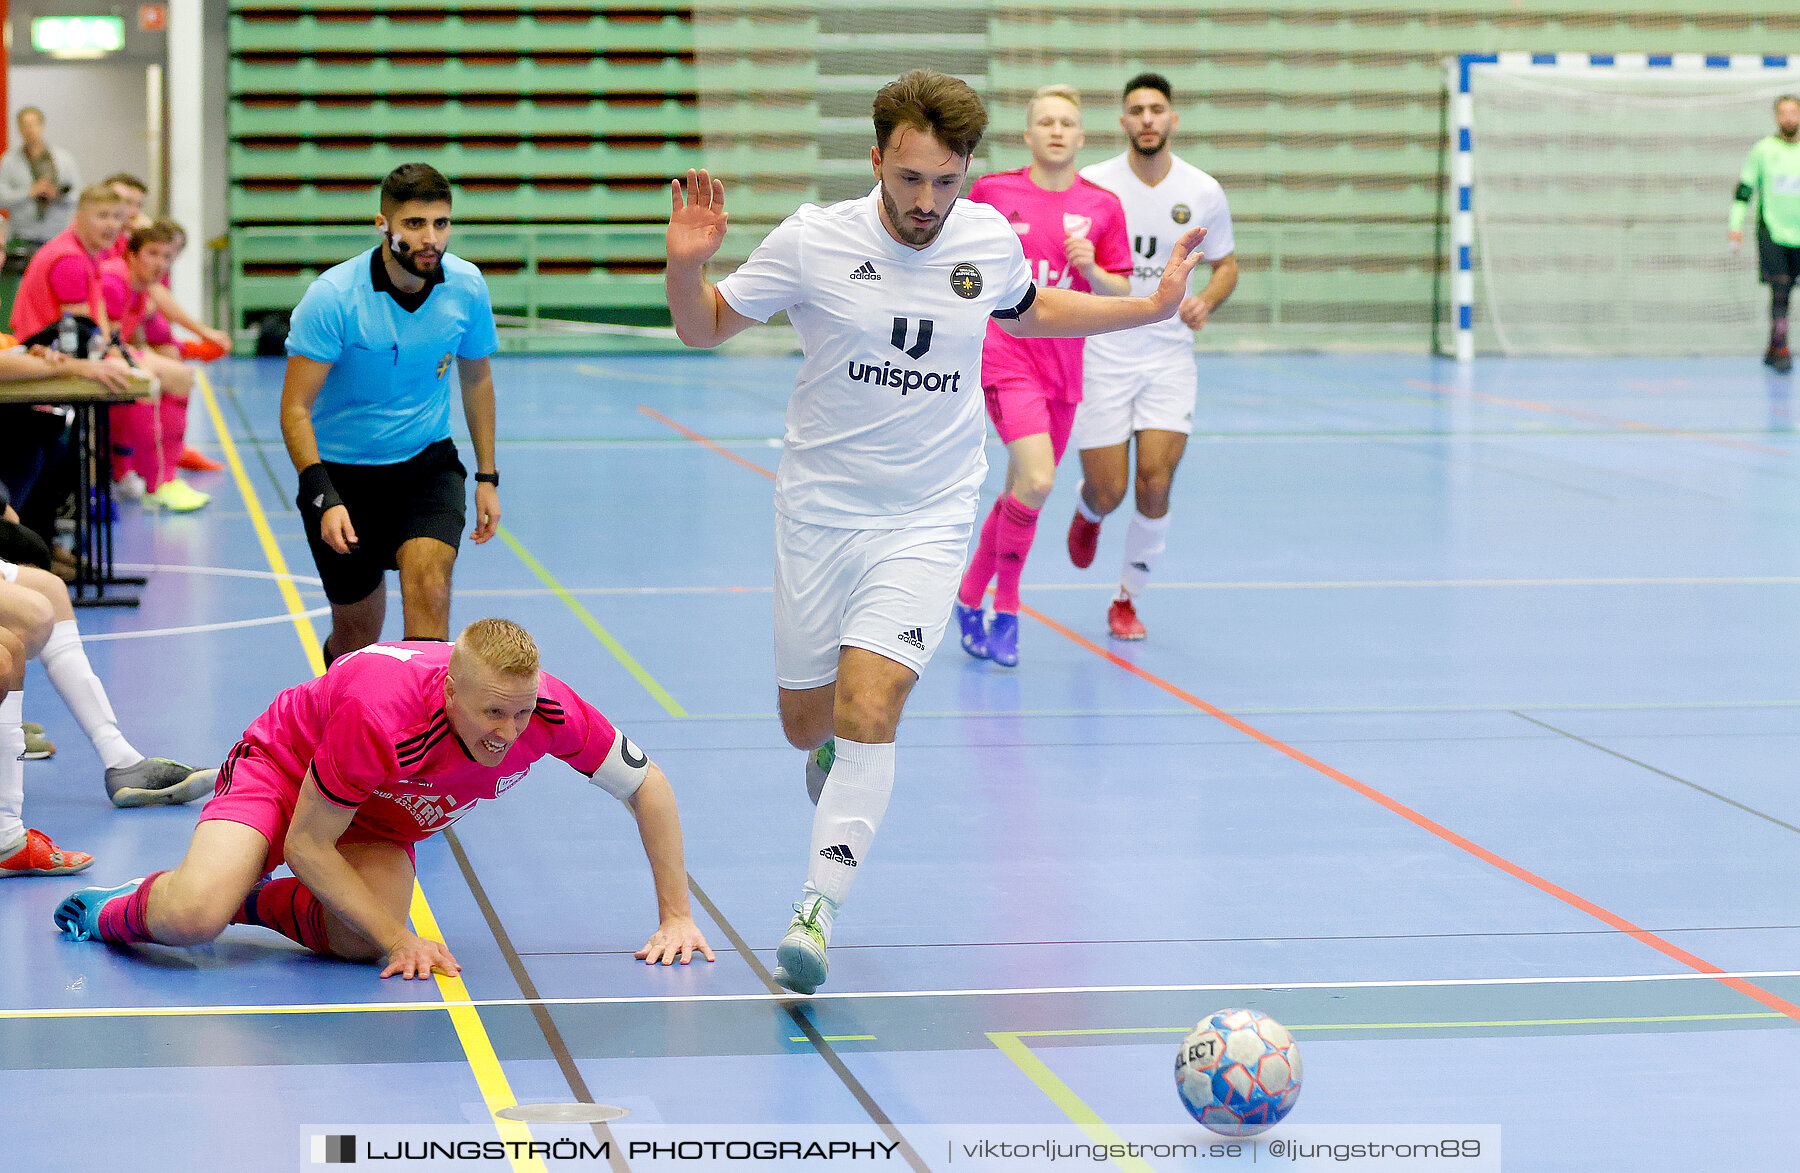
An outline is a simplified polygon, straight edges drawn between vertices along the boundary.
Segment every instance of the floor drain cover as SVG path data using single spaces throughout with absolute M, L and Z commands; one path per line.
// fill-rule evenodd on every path
M 541 1123 L 592 1123 L 616 1120 L 629 1114 L 629 1110 L 616 1106 L 587 1103 L 540 1103 L 518 1105 L 499 1110 L 494 1115 L 507 1120 Z

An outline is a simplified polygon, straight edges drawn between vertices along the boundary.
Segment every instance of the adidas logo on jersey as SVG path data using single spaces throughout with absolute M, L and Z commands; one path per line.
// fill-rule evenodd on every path
M 841 844 L 822 849 L 819 854 L 823 857 L 832 862 L 854 868 L 858 866 L 858 862 L 847 845 Z
M 916 627 L 899 634 L 897 638 L 902 642 L 920 651 L 924 651 L 924 646 L 922 629 Z
M 849 279 L 859 280 L 880 281 L 881 277 L 871 261 L 866 261 L 849 275 Z

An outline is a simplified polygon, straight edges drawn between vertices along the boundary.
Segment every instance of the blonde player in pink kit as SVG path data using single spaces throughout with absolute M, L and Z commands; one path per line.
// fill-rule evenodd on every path
M 1051 489 L 1083 393 L 1083 338 L 1017 338 L 990 322 L 983 347 L 981 377 L 987 413 L 1009 453 L 1006 485 L 983 524 L 978 544 L 961 583 L 954 611 L 965 653 L 1008 667 L 1017 666 L 1019 580 L 1035 535 L 1040 510 Z M 1075 157 L 1083 144 L 1079 92 L 1067 84 L 1041 87 L 1028 104 L 1025 140 L 1034 161 L 1026 168 L 986 175 L 972 185 L 968 198 L 1001 210 L 1016 233 L 1038 286 L 1115 296 L 1128 295 L 1133 262 L 1119 198 L 1076 174 Z M 990 582 L 995 584 L 993 623 L 984 629 L 983 600 Z
M 506 620 L 484 618 L 465 629 L 453 646 L 436 641 L 371 645 L 338 659 L 325 675 L 282 692 L 228 756 L 181 866 L 109 889 L 83 888 L 63 901 L 53 918 L 74 939 L 192 945 L 211 941 L 233 922 L 266 926 L 323 955 L 382 963 L 380 977 L 420 978 L 461 969 L 445 944 L 416 936 L 406 924 L 415 875 L 414 843 L 449 827 L 482 800 L 497 798 L 525 778 L 534 761 L 555 755 L 628 806 L 636 819 L 655 883 L 660 925 L 636 957 L 665 964 L 713 955 L 689 911 L 681 833 L 674 795 L 664 774 L 571 687 L 538 668 L 538 650 L 525 630 Z M 269 878 L 284 861 L 294 877 Z

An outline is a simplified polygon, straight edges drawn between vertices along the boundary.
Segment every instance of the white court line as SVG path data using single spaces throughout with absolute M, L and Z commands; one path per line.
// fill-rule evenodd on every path
M 1542 588 L 1612 586 L 1800 586 L 1800 576 L 1626 577 L 1410 580 L 1295 580 L 1154 582 L 1148 585 L 1150 590 L 1296 590 L 1458 588 Z M 569 587 L 566 593 L 573 595 L 626 595 L 770 593 L 770 586 L 667 586 L 663 587 Z M 1116 584 L 1097 583 L 1022 583 L 1024 591 L 1116 591 Z M 522 596 L 560 593 L 541 588 L 485 588 L 457 591 L 458 596 Z
M 116 569 L 138 572 L 164 572 L 293 581 L 322 585 L 322 580 L 312 576 L 278 573 L 272 571 L 175 564 L 157 564 L 115 563 Z
M 1047 987 L 904 991 L 835 992 L 806 996 L 763 992 L 739 994 L 547 998 L 476 999 L 447 1002 L 344 1003 L 74 1008 L 28 1008 L 0 1010 L 0 1020 L 149 1016 L 217 1016 L 289 1013 L 359 1013 L 433 1011 L 456 1007 L 502 1007 L 738 1003 L 878 999 L 956 998 L 1045 995 L 1186 992 L 1268 992 L 1294 990 L 1380 989 L 1671 982 L 1800 977 L 1800 970 L 1781 971 L 1692 972 L 1659 974 L 1316 982 Z
M 82 642 L 87 643 L 179 635 L 288 623 L 296 618 L 294 614 L 285 613 L 277 615 L 250 619 L 156 629 L 148 629 L 94 634 L 82 633 Z M 300 614 L 308 618 L 322 616 L 331 611 L 330 605 L 305 611 Z

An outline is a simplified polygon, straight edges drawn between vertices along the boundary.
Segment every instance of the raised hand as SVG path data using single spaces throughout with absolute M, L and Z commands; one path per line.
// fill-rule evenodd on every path
M 667 258 L 671 266 L 680 265 L 698 267 L 705 264 L 718 250 L 724 238 L 728 218 L 725 208 L 724 184 L 703 170 L 689 170 L 685 183 L 678 179 L 671 183 L 672 211 L 666 237 Z
M 1175 312 L 1187 295 L 1189 276 L 1201 257 L 1198 248 L 1206 233 L 1206 228 L 1198 226 L 1187 231 L 1175 244 L 1156 291 L 1150 298 L 1162 311 L 1160 316 L 1164 318 Z

